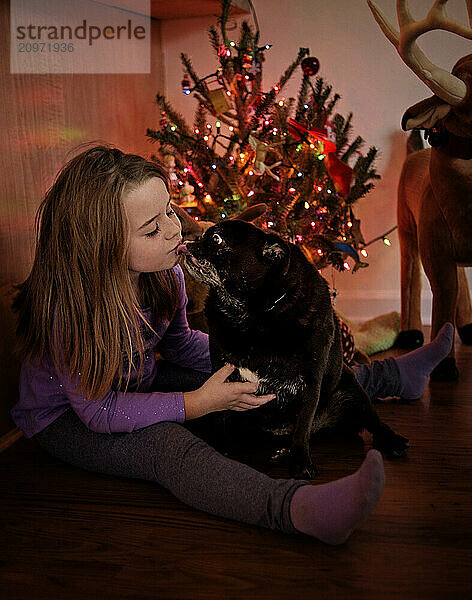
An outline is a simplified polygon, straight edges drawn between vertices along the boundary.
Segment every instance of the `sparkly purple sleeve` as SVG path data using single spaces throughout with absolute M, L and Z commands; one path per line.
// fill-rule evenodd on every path
M 90 401 L 82 394 L 77 393 L 74 386 L 61 378 L 64 390 L 73 409 L 86 426 L 93 431 L 101 433 L 124 432 L 129 432 L 163 421 L 183 422 L 185 418 L 185 412 L 183 396 L 182 392 L 163 393 L 157 392 L 119 392 L 111 390 L 98 401 Z
M 177 266 L 174 270 L 179 279 L 181 287 L 179 305 L 175 315 L 173 319 L 169 325 L 157 347 L 163 358 L 177 365 L 194 369 L 200 371 L 211 373 L 211 364 L 209 348 L 208 334 L 195 330 L 190 329 L 187 319 L 186 311 L 186 307 L 188 300 L 185 288 L 184 276 L 181 267 Z

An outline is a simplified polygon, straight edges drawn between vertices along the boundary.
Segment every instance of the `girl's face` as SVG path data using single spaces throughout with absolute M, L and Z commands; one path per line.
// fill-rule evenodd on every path
M 179 260 L 176 250 L 181 241 L 181 225 L 177 216 L 171 208 L 169 195 L 163 180 L 157 176 L 147 180 L 137 188 L 124 195 L 123 202 L 130 226 L 130 244 L 128 250 L 128 265 L 132 280 L 135 284 L 141 272 L 153 272 L 173 268 Z

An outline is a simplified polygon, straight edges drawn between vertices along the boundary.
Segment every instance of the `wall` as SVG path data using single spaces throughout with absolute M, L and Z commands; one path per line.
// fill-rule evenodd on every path
M 9 36 L 2 35 L 0 58 L 2 82 L 0 93 L 0 100 L 3 107 L 0 134 L 0 166 L 3 176 L 0 209 L 0 284 L 23 279 L 29 272 L 33 252 L 31 235 L 35 212 L 42 196 L 73 149 L 80 144 L 87 141 L 108 142 L 126 151 L 149 154 L 155 150 L 145 136 L 147 127 L 158 126 L 159 114 L 154 99 L 156 92 L 161 89 L 163 79 L 159 20 L 153 20 L 152 27 L 151 74 L 9 74 Z M 4 34 L 9 31 L 9 8 L 7 2 L 1 2 L 0 29 Z M 121 60 L 118 54 L 114 60 Z
M 407 107 L 432 94 L 427 87 L 405 66 L 372 17 L 365 0 L 293 0 L 289 3 L 278 0 L 253 0 L 261 33 L 260 42 L 274 45 L 267 51 L 264 66 L 264 88 L 269 90 L 297 54 L 299 47 L 306 47 L 321 61 L 320 73 L 342 97 L 337 110 L 342 114 L 353 112 L 354 135 L 360 134 L 366 141 L 366 147 L 374 145 L 381 151 L 376 167 L 382 178 L 372 193 L 357 204 L 357 215 L 362 221 L 364 236 L 367 242 L 396 225 L 396 188 L 406 149 L 407 134 L 401 131 L 400 120 Z M 333 273 L 331 269 L 325 270 L 325 277 L 340 290 L 337 308 L 349 318 L 360 321 L 393 310 L 400 310 L 400 276 L 398 236 L 396 232 L 390 236 L 393 246 L 389 248 L 380 241 L 368 248 L 370 267 L 355 273 Z M 217 19 L 201 18 L 164 22 L 162 29 L 165 64 L 165 91 L 172 103 L 191 123 L 196 101 L 181 92 L 182 68 L 179 55 L 183 50 L 191 57 L 195 70 L 202 76 L 214 71 L 215 59 L 205 30 Z M 420 44 L 432 62 L 450 70 L 458 58 L 471 51 L 471 42 L 445 32 L 429 32 L 422 37 Z M 423 275 L 423 322 L 431 323 L 431 293 L 427 279 Z M 448 4 L 448 14 L 467 24 L 467 14 L 464 2 L 457 0 Z M 426 14 L 433 0 L 410 0 L 411 10 L 415 19 Z M 301 70 L 283 91 L 282 96 L 296 96 L 301 78 Z M 391 19 L 396 24 L 394 0 L 378 0 L 378 4 Z

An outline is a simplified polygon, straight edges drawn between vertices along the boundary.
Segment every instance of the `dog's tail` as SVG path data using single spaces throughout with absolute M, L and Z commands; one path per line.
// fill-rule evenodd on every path
M 408 138 L 407 147 L 407 154 L 420 150 L 424 149 L 423 141 L 420 130 L 413 129 L 411 133 Z

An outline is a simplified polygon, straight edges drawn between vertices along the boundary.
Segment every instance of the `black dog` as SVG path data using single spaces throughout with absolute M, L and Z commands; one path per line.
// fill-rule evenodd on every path
M 353 372 L 343 364 L 338 320 L 332 308 L 328 284 L 296 245 L 286 242 L 277 234 L 265 232 L 250 224 L 235 219 L 210 227 L 200 239 L 188 245 L 184 263 L 192 276 L 211 286 L 205 309 L 209 327 L 210 351 L 213 369 L 217 370 L 227 362 L 239 368 L 239 380 L 259 382 L 257 394 L 276 393 L 276 399 L 255 410 L 237 414 L 257 413 L 263 428 L 276 432 L 291 431 L 292 442 L 289 460 L 290 475 L 299 478 L 312 478 L 317 472 L 310 459 L 309 445 L 312 432 L 324 429 L 360 432 L 365 428 L 372 433 L 374 445 L 392 455 L 403 455 L 406 451 L 409 441 L 396 434 L 380 420 L 364 390 L 358 383 Z

